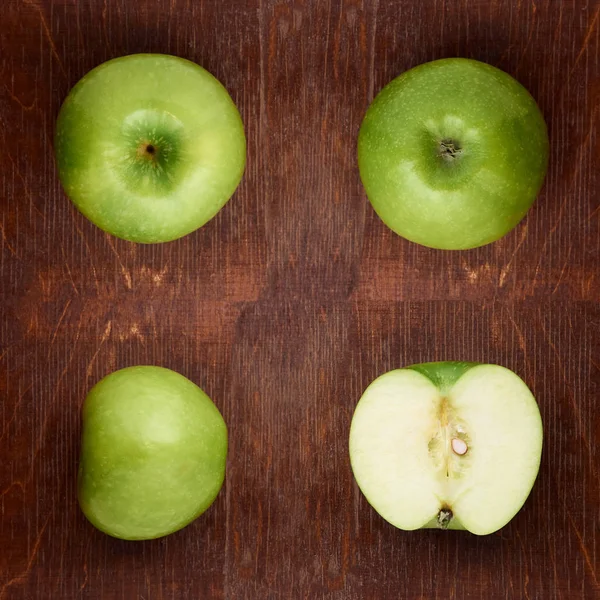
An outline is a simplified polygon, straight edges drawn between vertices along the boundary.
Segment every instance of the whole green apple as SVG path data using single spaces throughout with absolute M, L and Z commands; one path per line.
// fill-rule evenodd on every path
M 529 495 L 539 469 L 543 434 L 539 408 L 529 389 L 516 374 L 501 366 L 453 362 L 441 362 L 417 365 L 388 372 L 375 380 L 365 391 L 356 408 L 351 424 L 349 446 L 352 469 L 357 482 L 369 502 L 381 516 L 396 527 L 406 530 L 432 527 L 465 530 L 480 535 L 490 534 L 507 524 L 520 509 Z
M 81 455 L 78 480 L 78 495 L 81 508 L 90 522 L 103 532 L 120 539 L 137 540 L 157 538 L 181 529 L 207 510 L 221 489 L 224 480 L 227 449 L 227 429 L 221 414 L 207 395 L 187 378 L 171 370 L 153 366 L 136 366 L 113 372 L 95 385 L 86 398 L 83 409 L 83 425 Z
M 69 94 L 60 111 L 56 127 L 55 148 L 60 179 L 67 194 L 82 213 L 103 230 L 123 239 L 144 243 L 164 242 L 179 238 L 201 227 L 221 209 L 235 191 L 244 172 L 246 155 L 246 141 L 240 114 L 226 90 L 215 77 L 195 63 L 174 56 L 155 54 L 137 54 L 111 60 L 95 68 L 81 79 Z
M 516 226 L 533 203 L 544 179 L 547 168 L 549 148 L 546 125 L 538 106 L 525 88 L 509 75 L 487 64 L 473 60 L 456 58 L 429 62 L 407 71 L 387 85 L 377 96 L 369 108 L 361 126 L 358 141 L 358 160 L 360 175 L 370 201 L 383 222 L 400 235 L 411 241 L 430 247 L 445 249 L 467 249 L 487 244 L 500 238 Z

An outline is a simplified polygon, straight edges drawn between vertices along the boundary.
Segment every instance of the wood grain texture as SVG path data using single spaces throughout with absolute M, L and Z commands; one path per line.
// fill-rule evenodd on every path
M 280 599 L 592 599 L 600 597 L 600 138 L 596 132 L 600 102 L 600 6 L 597 1 L 387 0 L 3 0 L 0 12 L 0 303 L 0 599 Z M 375 216 L 360 185 L 355 160 L 356 134 L 365 109 L 377 90 L 403 70 L 427 60 L 456 55 L 488 61 L 517 77 L 536 97 L 548 121 L 552 144 L 551 166 L 544 190 L 525 221 L 499 243 L 467 252 L 441 252 L 418 247 L 390 233 Z M 173 53 L 201 63 L 223 81 L 241 109 L 248 137 L 248 169 L 234 199 L 203 229 L 177 242 L 149 248 L 106 236 L 77 213 L 62 193 L 55 171 L 51 139 L 58 108 L 72 85 L 88 70 L 111 57 L 147 51 Z M 545 426 L 545 447 L 539 479 L 525 507 L 507 527 L 487 538 L 441 532 L 402 533 L 388 525 L 371 510 L 353 482 L 346 447 L 352 411 L 365 386 L 385 369 L 440 358 L 498 362 L 520 373 L 538 397 Z M 211 509 L 187 529 L 161 540 L 141 543 L 118 542 L 91 528 L 78 509 L 75 492 L 81 405 L 88 388 L 111 370 L 140 362 L 176 368 L 203 387 L 221 409 L 231 429 L 227 484 Z

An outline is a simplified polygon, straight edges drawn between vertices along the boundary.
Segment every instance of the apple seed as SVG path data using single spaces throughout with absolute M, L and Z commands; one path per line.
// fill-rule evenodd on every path
M 453 451 L 458 455 L 463 455 L 467 452 L 468 448 L 466 443 L 462 439 L 458 438 L 453 438 L 451 442 L 451 446 Z

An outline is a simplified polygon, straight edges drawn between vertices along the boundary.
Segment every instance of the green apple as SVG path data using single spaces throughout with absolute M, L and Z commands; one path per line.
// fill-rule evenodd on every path
M 187 378 L 171 370 L 153 366 L 136 366 L 114 372 L 97 383 L 86 397 L 83 410 L 83 431 L 78 483 L 78 495 L 81 508 L 90 522 L 103 532 L 120 539 L 137 540 L 157 538 L 183 528 L 205 511 L 213 503 L 224 482 L 227 447 L 227 429 L 221 414 L 207 395 Z
M 382 517 L 398 528 L 408 530 L 433 527 L 464 530 L 480 535 L 490 534 L 507 524 L 523 505 L 531 490 L 539 469 L 542 446 L 542 425 L 538 406 L 528 387 L 516 374 L 500 366 L 453 362 L 442 362 L 417 365 L 388 372 L 375 380 L 365 391 L 356 408 L 351 424 L 349 446 L 352 469 L 357 482 L 369 502 Z
M 422 245 L 444 249 L 468 249 L 493 242 L 514 228 L 528 211 L 541 187 L 547 169 L 549 146 L 545 121 L 536 103 L 524 87 L 506 73 L 487 64 L 473 60 L 456 58 L 430 62 L 407 71 L 387 85 L 377 96 L 369 108 L 361 126 L 358 141 L 358 160 L 360 175 L 370 201 L 383 222 L 400 235 Z
M 246 157 L 246 140 L 240 114 L 226 90 L 216 78 L 197 64 L 174 56 L 155 54 L 136 54 L 115 59 L 102 64 L 83 77 L 70 92 L 59 113 L 56 129 L 55 148 L 60 179 L 67 194 L 82 213 L 102 229 L 120 238 L 143 243 L 165 242 L 179 238 L 201 227 L 219 211 L 233 194 L 243 175 Z

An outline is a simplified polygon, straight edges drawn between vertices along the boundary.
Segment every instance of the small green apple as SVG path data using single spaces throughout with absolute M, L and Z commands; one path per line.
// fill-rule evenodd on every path
M 215 77 L 197 64 L 174 56 L 155 54 L 135 54 L 111 60 L 92 70 L 79 81 L 67 97 L 59 113 L 56 129 L 55 148 L 60 179 L 67 194 L 82 213 L 103 230 L 123 239 L 144 243 L 164 242 L 179 238 L 201 227 L 221 209 L 235 191 L 244 172 L 246 156 L 246 140 L 240 114 L 226 90 Z
M 360 175 L 370 201 L 383 222 L 400 235 L 422 245 L 444 249 L 467 249 L 494 242 L 515 227 L 528 211 L 541 187 L 547 169 L 549 146 L 545 121 L 536 103 L 524 87 L 503 71 L 478 61 L 457 58 L 433 61 L 409 70 L 388 84 L 377 96 L 369 108 L 361 126 L 358 141 L 358 160 Z
M 78 483 L 78 495 L 81 508 L 90 522 L 103 532 L 120 539 L 137 540 L 157 538 L 181 529 L 207 510 L 221 489 L 224 480 L 227 449 L 227 429 L 221 414 L 207 395 L 187 378 L 171 370 L 153 366 L 136 366 L 114 372 L 97 383 L 86 397 L 83 410 L 83 431 Z
M 539 469 L 542 447 L 542 424 L 538 406 L 528 387 L 516 374 L 500 366 L 453 362 L 442 362 L 417 365 L 388 372 L 375 380 L 365 391 L 356 408 L 351 424 L 349 446 L 352 469 L 357 482 L 369 502 L 381 516 L 396 527 L 406 530 L 435 527 L 464 530 L 480 535 L 490 534 L 507 524 L 523 505 L 531 490 Z

